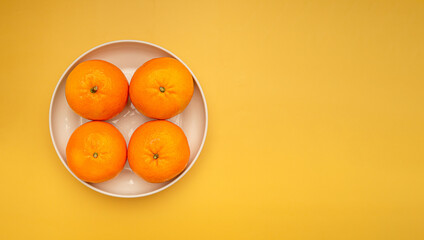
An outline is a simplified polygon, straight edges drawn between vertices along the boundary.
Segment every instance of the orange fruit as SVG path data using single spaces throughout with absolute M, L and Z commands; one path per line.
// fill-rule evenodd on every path
M 193 94 L 194 89 L 192 76 L 188 69 L 180 62 L 174 58 L 164 57 L 156 58 L 148 61 L 138 68 L 134 74 L 130 83 L 130 97 L 132 102 L 137 109 L 147 117 L 159 119 L 168 119 L 180 113 L 186 108 L 190 101 Z
M 186 137 L 182 129 L 176 125 L 165 120 L 154 120 L 143 124 L 134 132 L 130 140 L 128 148 L 128 159 L 130 166 L 134 172 L 144 179 L 149 182 L 156 183 L 164 182 L 170 180 L 175 177 L 183 171 L 187 165 L 190 155 L 189 145 Z
M 123 110 L 127 102 L 128 96 L 128 83 L 126 77 L 119 68 L 112 64 L 102 60 L 90 60 L 81 63 L 74 68 L 67 78 L 65 92 L 67 101 L 69 105 L 76 113 L 85 118 L 93 120 L 106 120 L 115 116 Z
M 100 121 L 92 121 L 82 125 L 75 130 L 69 139 L 66 150 L 67 162 L 68 166 L 77 177 L 84 181 L 94 183 L 102 182 L 113 178 L 122 170 L 125 164 L 127 154 L 126 141 L 120 132 L 112 125 L 108 123 Z

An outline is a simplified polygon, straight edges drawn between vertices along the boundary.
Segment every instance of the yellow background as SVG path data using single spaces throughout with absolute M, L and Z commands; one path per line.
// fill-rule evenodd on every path
M 0 239 L 191 239 L 424 239 L 424 1 L 194 1 L 82 1 L 0 1 L 0 106 L 1 110 L 0 125 Z M 194 167 L 173 187 L 152 196 L 136 199 L 122 199 L 105 196 L 85 187 L 69 174 L 56 155 L 49 135 L 48 114 L 51 96 L 61 75 L 72 61 L 88 49 L 106 42 L 120 39 L 136 39 L 151 42 L 167 48 L 186 62 L 197 76 L 204 90 L 209 109 L 209 130 L 204 149 Z

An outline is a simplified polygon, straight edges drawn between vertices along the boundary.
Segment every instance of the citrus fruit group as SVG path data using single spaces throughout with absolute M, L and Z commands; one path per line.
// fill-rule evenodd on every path
M 66 150 L 67 162 L 68 166 L 77 177 L 84 181 L 94 183 L 102 182 L 113 178 L 122 170 L 126 162 L 127 152 L 126 141 L 120 132 L 112 125 L 108 123 L 100 121 L 92 121 L 82 125 L 75 130 L 69 139 Z
M 164 57 L 152 59 L 148 61 L 138 68 L 131 79 L 129 92 L 130 98 L 136 109 L 148 117 L 158 119 L 168 119 L 182 112 L 188 105 L 192 97 L 194 89 L 192 76 L 188 69 L 180 62 L 174 58 Z
M 128 97 L 128 83 L 125 76 L 119 68 L 108 62 L 101 60 L 90 60 L 81 63 L 75 67 L 69 75 L 66 82 L 65 93 L 68 104 L 76 113 L 85 118 L 92 120 L 106 120 L 115 116 L 123 110 L 126 104 Z
M 128 150 L 128 159 L 131 169 L 137 174 L 148 182 L 157 183 L 167 181 L 175 177 L 184 170 L 188 162 L 190 155 L 189 145 L 186 137 L 182 129 L 176 125 L 168 121 L 162 120 L 154 120 L 143 124 L 134 132 L 129 143 Z
M 94 121 L 84 124 L 75 130 L 68 141 L 66 152 L 68 166 L 77 177 L 86 182 L 96 183 L 109 180 L 117 176 L 124 166 L 128 155 L 129 165 L 134 172 L 148 182 L 157 183 L 168 181 L 180 174 L 188 164 L 190 153 L 188 141 L 182 129 L 176 125 L 163 119 L 168 119 L 182 112 L 188 105 L 193 95 L 194 85 L 191 73 L 182 63 L 173 58 L 163 57 L 150 60 L 137 69 L 132 78 L 130 86 L 121 70 L 112 64 L 102 60 L 90 60 L 81 63 L 74 68 L 67 78 L 65 92 L 68 104 L 76 113 L 83 117 Z M 123 110 L 128 98 L 128 93 L 135 108 L 149 118 L 161 119 L 145 123 L 138 127 L 131 137 L 128 147 L 128 153 L 125 140 L 121 133 L 111 124 L 96 120 L 106 120 L 115 116 Z

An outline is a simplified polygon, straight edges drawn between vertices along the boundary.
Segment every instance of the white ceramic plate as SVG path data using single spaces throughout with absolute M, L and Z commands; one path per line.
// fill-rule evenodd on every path
M 208 122 L 208 116 L 206 103 L 204 95 L 199 83 L 195 76 L 185 63 L 172 53 L 165 49 L 156 45 L 142 41 L 130 40 L 121 40 L 106 43 L 96 47 L 86 52 L 77 59 L 69 66 L 60 79 L 53 94 L 50 106 L 49 118 L 50 132 L 53 144 L 59 157 L 64 165 L 73 176 L 86 186 L 94 190 L 107 195 L 126 198 L 141 197 L 153 194 L 165 189 L 179 180 L 193 165 L 200 153 L 206 137 Z M 76 114 L 69 106 L 65 97 L 65 86 L 68 75 L 79 63 L 89 60 L 95 59 L 99 59 L 107 61 L 119 67 L 125 75 L 129 83 L 135 70 L 148 60 L 159 57 L 172 57 L 180 61 L 188 68 L 192 75 L 194 80 L 194 93 L 190 103 L 182 113 L 168 120 L 176 124 L 181 127 L 187 136 L 191 152 L 189 162 L 187 168 L 178 176 L 172 180 L 164 183 L 148 183 L 134 173 L 127 162 L 123 170 L 118 176 L 111 180 L 101 183 L 94 184 L 85 182 L 76 177 L 69 168 L 66 161 L 66 146 L 70 136 L 77 127 L 89 121 Z M 123 111 L 117 116 L 107 121 L 119 129 L 128 143 L 133 132 L 142 124 L 151 119 L 143 115 L 134 108 L 129 100 L 127 105 Z

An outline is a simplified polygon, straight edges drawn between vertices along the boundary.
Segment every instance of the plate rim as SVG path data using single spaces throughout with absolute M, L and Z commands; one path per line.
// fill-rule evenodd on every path
M 51 139 L 57 155 L 65 167 L 72 175 L 75 178 L 81 183 L 87 187 L 95 191 L 103 194 L 109 196 L 120 198 L 137 198 L 142 197 L 149 196 L 162 191 L 168 188 L 180 180 L 191 168 L 195 163 L 199 156 L 203 148 L 206 139 L 208 127 L 208 112 L 206 100 L 204 93 L 200 84 L 197 78 L 189 67 L 179 58 L 175 54 L 168 50 L 162 47 L 152 43 L 144 41 L 138 40 L 133 40 L 130 39 L 126 40 L 117 40 L 104 43 L 96 46 L 86 51 L 73 61 L 66 69 L 61 76 L 57 83 L 52 95 L 50 103 L 49 112 L 49 127 Z M 116 44 L 118 43 L 135 43 L 147 45 L 157 48 L 167 53 L 179 61 L 188 69 L 192 76 L 199 89 L 202 98 L 205 111 L 205 128 L 203 134 L 203 138 L 198 151 L 193 160 L 181 174 L 177 177 L 173 179 L 170 183 L 155 190 L 146 193 L 126 195 L 107 192 L 97 188 L 83 181 L 76 176 L 69 168 L 62 157 L 61 157 L 53 135 L 52 124 L 52 108 L 56 93 L 59 86 L 62 82 L 67 72 L 82 58 L 93 51 L 106 46 Z

